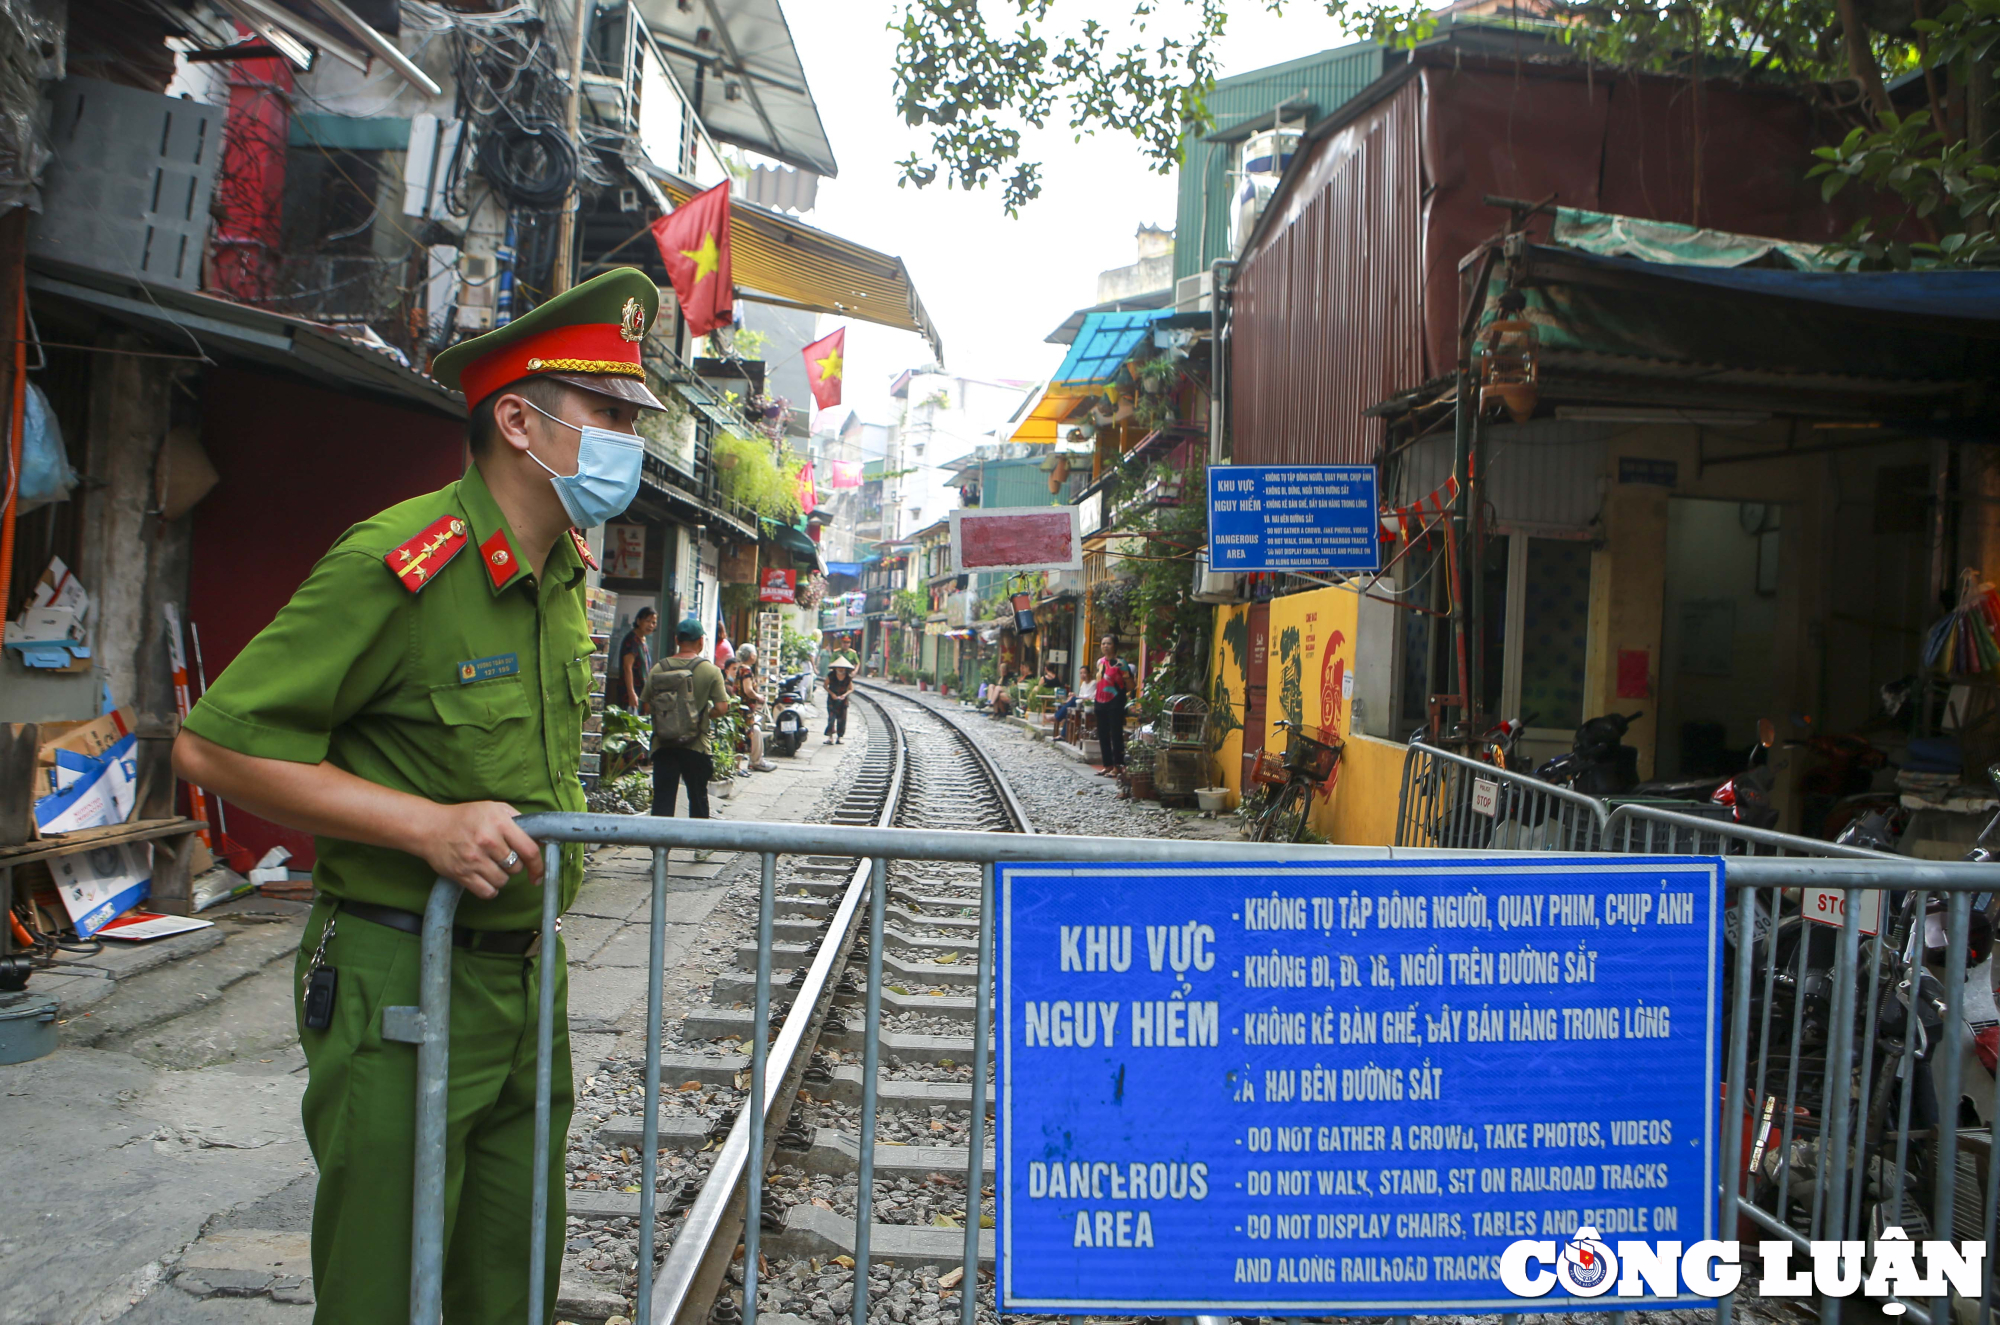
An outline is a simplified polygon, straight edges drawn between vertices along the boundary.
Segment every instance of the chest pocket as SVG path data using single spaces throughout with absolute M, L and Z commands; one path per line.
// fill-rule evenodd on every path
M 571 699 L 579 708 L 587 706 L 591 694 L 592 668 L 588 657 L 579 657 L 572 660 L 568 667 Z M 639 678 L 643 684 L 644 672 L 640 671 Z
M 540 747 L 532 721 L 534 710 L 528 690 L 519 675 L 466 685 L 448 685 L 431 690 L 431 700 L 444 731 L 445 748 L 436 754 L 454 770 L 454 781 L 466 799 L 518 800 L 537 791 L 533 772 Z

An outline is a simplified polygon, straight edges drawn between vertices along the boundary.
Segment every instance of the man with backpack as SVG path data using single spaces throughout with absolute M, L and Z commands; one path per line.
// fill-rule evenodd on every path
M 679 783 L 686 783 L 690 818 L 710 818 L 707 787 L 714 769 L 708 743 L 709 722 L 728 713 L 730 702 L 721 669 L 702 655 L 706 634 L 699 620 L 690 616 L 676 626 L 677 653 L 655 664 L 647 676 L 640 704 L 652 717 L 653 816 L 674 817 Z

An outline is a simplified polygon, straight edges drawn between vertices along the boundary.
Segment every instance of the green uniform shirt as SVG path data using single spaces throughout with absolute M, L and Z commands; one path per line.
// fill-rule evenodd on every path
M 570 538 L 558 539 L 538 581 L 526 571 L 513 535 L 475 465 L 461 480 L 351 527 L 319 562 L 279 615 L 232 662 L 185 719 L 187 730 L 242 754 L 305 763 L 329 762 L 370 781 L 446 804 L 496 799 L 524 813 L 586 809 L 577 771 L 593 673 L 583 596 L 584 565 Z M 422 912 L 437 875 L 422 859 L 396 850 L 318 837 L 314 885 L 331 896 Z M 468 542 L 416 592 L 409 590 L 384 558 L 445 516 L 464 519 Z M 540 925 L 540 890 L 521 872 L 493 900 L 463 897 L 457 923 L 479 929 L 528 929 Z M 581 849 L 565 847 L 561 902 L 566 909 L 582 880 Z

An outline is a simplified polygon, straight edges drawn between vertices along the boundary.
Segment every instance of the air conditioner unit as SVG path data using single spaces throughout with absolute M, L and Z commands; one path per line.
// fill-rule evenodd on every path
M 1179 278 L 1175 285 L 1175 313 L 1208 312 L 1210 307 L 1211 279 L 1210 272 L 1202 272 Z
M 1236 604 L 1247 601 L 1241 591 L 1242 577 L 1237 573 L 1211 572 L 1206 554 L 1197 552 L 1194 569 L 1192 598 L 1199 602 L 1222 605 Z

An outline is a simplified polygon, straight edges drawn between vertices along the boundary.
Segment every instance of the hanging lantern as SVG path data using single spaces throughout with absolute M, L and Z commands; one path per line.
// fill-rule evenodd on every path
M 1537 328 L 1522 315 L 1526 299 L 1517 291 L 1509 291 L 1500 298 L 1500 317 L 1481 331 L 1477 357 L 1480 382 L 1480 407 L 1482 412 L 1498 402 L 1516 423 L 1524 423 L 1532 416 L 1539 398 L 1538 373 L 1540 343 Z

